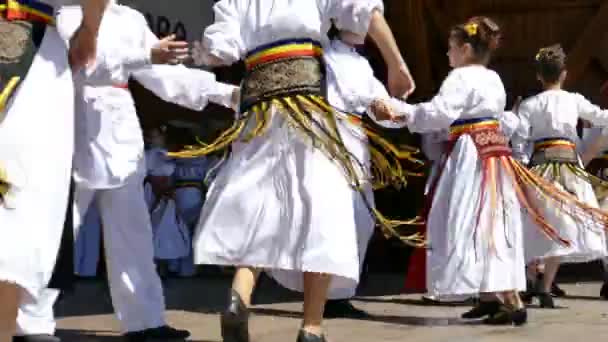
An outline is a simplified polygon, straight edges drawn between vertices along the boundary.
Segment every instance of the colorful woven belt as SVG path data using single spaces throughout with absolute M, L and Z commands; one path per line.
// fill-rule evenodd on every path
M 0 0 L 0 16 L 10 21 L 15 20 L 35 22 L 42 22 L 49 25 L 55 25 L 54 12 L 54 8 L 48 4 L 33 0 Z
M 576 144 L 567 138 L 559 137 L 553 138 L 547 138 L 536 140 L 534 144 L 534 150 L 541 150 L 549 148 L 564 147 L 564 148 L 573 149 L 576 147 Z
M 320 43 L 311 39 L 290 39 L 278 41 L 258 47 L 249 52 L 245 60 L 247 70 L 251 70 L 259 65 L 278 60 L 296 57 L 322 57 L 323 51 Z
M 202 181 L 176 181 L 174 187 L 177 188 L 190 188 L 194 187 L 195 188 L 199 188 L 199 189 L 203 187 Z
M 490 117 L 483 117 L 481 118 L 468 119 L 464 119 L 456 120 L 450 127 L 450 138 L 458 137 L 458 136 L 476 131 L 488 129 L 498 129 L 500 125 L 498 121 L 494 118 Z

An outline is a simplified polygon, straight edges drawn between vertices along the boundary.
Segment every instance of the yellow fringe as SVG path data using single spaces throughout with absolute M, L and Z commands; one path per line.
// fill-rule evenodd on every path
M 0 94 L 0 112 L 4 111 L 6 105 L 11 94 L 13 93 L 21 79 L 20 77 L 16 76 L 11 78 L 5 87 Z
M 190 147 L 183 151 L 171 153 L 168 156 L 180 158 L 194 158 L 224 149 L 234 142 L 240 139 L 245 142 L 264 135 L 268 129 L 271 119 L 270 115 L 283 115 L 290 126 L 294 127 L 299 134 L 308 139 L 342 167 L 345 175 L 355 189 L 360 191 L 364 182 L 370 181 L 375 189 L 386 187 L 392 185 L 399 188 L 407 185 L 407 178 L 411 176 L 423 176 L 419 173 L 406 171 L 401 165 L 401 160 L 406 160 L 417 165 L 424 165 L 422 161 L 413 156 L 420 150 L 407 146 L 396 147 L 364 123 L 359 123 L 370 140 L 371 179 L 360 179 L 360 175 L 366 174 L 364 167 L 345 147 L 340 136 L 336 120 L 339 114 L 329 105 L 323 97 L 314 95 L 294 95 L 262 102 L 254 106 L 235 121 L 233 125 L 211 143 L 205 144 L 201 142 L 199 147 Z M 426 245 L 424 238 L 420 233 L 404 236 L 395 229 L 400 226 L 423 224 L 418 217 L 412 220 L 389 220 L 370 205 L 362 194 L 368 207 L 377 220 L 385 236 L 393 236 L 410 246 L 421 247 Z M 255 120 L 255 124 L 248 132 L 250 120 Z M 272 108 L 277 109 L 271 113 Z M 315 115 L 316 120 L 311 116 Z

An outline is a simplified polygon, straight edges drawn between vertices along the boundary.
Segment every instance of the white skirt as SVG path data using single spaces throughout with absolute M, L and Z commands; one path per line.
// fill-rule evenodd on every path
M 362 267 L 369 242 L 373 234 L 375 226 L 375 219 L 371 214 L 360 192 L 351 189 L 352 195 L 352 204 L 354 208 L 359 266 Z M 344 144 L 353 157 L 364 165 L 363 169 L 369 172 L 361 177 L 370 177 L 369 171 L 371 163 L 367 137 L 361 128 L 341 120 L 338 120 L 338 129 Z M 328 299 L 348 299 L 355 296 L 357 288 L 352 283 L 335 280 L 330 287 L 328 294 Z M 303 280 L 301 274 L 292 272 L 288 275 L 282 270 L 274 270 L 269 274 L 283 283 L 287 288 L 303 289 Z M 372 184 L 367 181 L 363 186 L 363 193 L 370 207 L 375 208 L 374 194 Z
M 72 164 L 74 129 L 74 98 L 71 72 L 68 64 L 66 43 L 60 37 L 55 28 L 47 27 L 45 36 L 27 76 L 21 84 L 8 107 L 7 117 L 0 125 L 0 163 L 8 169 L 9 180 L 15 179 L 18 189 L 12 194 L 14 210 L 0 204 L 0 225 L 2 232 L 0 238 L 0 280 L 15 283 L 30 293 L 35 294 L 46 286 L 52 274 L 62 233 L 67 206 Z
M 429 293 L 436 296 L 451 295 L 464 295 L 515 290 L 525 290 L 526 284 L 522 233 L 521 208 L 510 177 L 495 157 L 490 167 L 496 167 L 496 197 L 491 196 L 490 186 L 494 183 L 490 179 L 482 186 L 482 164 L 475 145 L 469 135 L 462 135 L 445 161 L 445 165 L 438 179 L 427 223 L 428 236 L 430 247 L 427 260 L 427 283 Z
M 571 246 L 564 246 L 546 238 L 536 227 L 534 222 L 527 218 L 525 220 L 525 252 L 527 262 L 538 260 L 549 257 L 561 257 L 562 262 L 571 263 L 586 262 L 605 257 L 607 252 L 605 231 L 589 227 L 595 226 L 579 220 L 574 220 L 571 216 L 556 212 L 553 203 L 547 201 L 543 198 L 538 198 L 533 205 L 537 207 L 545 218 L 557 231 L 559 236 L 571 242 Z M 563 164 L 559 171 L 561 178 L 556 180 L 550 167 L 541 176 L 549 181 L 560 190 L 573 194 L 580 201 L 595 209 L 599 207 L 595 194 L 591 185 L 588 181 L 576 175 Z
M 302 272 L 313 272 L 333 275 L 332 288 L 355 288 L 359 278 L 359 254 L 357 249 L 356 210 L 353 204 L 353 191 L 341 168 L 293 128 L 289 128 L 283 116 L 274 107 L 271 111 L 270 124 L 265 134 L 245 143 L 237 142 L 232 145 L 232 153 L 217 175 L 208 192 L 194 239 L 195 263 L 205 264 L 250 266 L 273 271 L 273 275 L 284 287 L 302 292 Z

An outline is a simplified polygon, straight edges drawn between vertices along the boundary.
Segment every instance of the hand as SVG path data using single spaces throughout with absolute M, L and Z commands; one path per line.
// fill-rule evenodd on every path
M 371 111 L 374 113 L 375 117 L 378 121 L 390 121 L 396 123 L 402 123 L 407 121 L 407 115 L 398 115 L 392 110 L 391 106 L 384 102 L 383 100 L 378 99 L 373 101 L 370 107 Z
M 93 64 L 94 64 L 97 52 L 97 32 L 89 28 L 86 25 L 82 24 L 77 30 L 70 40 L 70 48 L 68 54 L 69 63 L 73 71 L 76 72 Z
M 159 41 L 157 45 L 151 49 L 151 62 L 154 64 L 178 64 L 182 63 L 189 58 L 189 52 L 188 43 L 183 41 L 175 41 L 176 35 L 171 35 Z
M 388 90 L 392 96 L 400 98 L 405 99 L 411 94 L 415 91 L 416 87 L 415 83 L 407 66 L 403 61 L 397 66 L 393 67 L 389 67 L 388 74 Z

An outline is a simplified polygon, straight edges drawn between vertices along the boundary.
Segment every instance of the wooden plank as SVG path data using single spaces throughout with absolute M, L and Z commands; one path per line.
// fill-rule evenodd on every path
M 497 0 L 493 1 L 477 1 L 473 11 L 484 13 L 498 11 L 504 14 L 511 12 L 527 12 L 550 11 L 574 9 L 594 8 L 600 6 L 603 2 L 603 0 L 580 0 L 576 1 L 568 0 L 533 1 L 529 0 L 518 0 L 500 1 Z
M 600 7 L 597 14 L 589 23 L 579 37 L 576 43 L 570 52 L 568 58 L 568 74 L 567 85 L 571 85 L 576 84 L 578 80 L 582 77 L 590 63 L 591 62 L 598 43 L 602 40 L 608 30 L 606 23 L 608 20 L 608 1 L 604 1 Z

